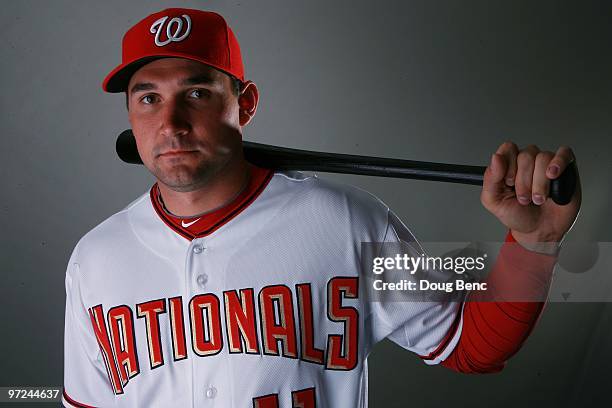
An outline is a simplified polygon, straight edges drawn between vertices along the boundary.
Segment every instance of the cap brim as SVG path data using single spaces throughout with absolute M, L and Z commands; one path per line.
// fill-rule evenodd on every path
M 125 63 L 118 66 L 109 73 L 104 80 L 102 86 L 103 90 L 110 93 L 117 93 L 126 91 L 132 75 L 143 66 L 155 60 L 165 58 L 183 58 L 200 62 L 211 67 L 221 71 L 233 77 L 234 75 L 219 67 L 206 61 L 201 60 L 189 55 L 185 55 L 180 53 L 167 53 L 141 57 L 136 60 Z M 239 78 L 238 78 L 241 82 L 243 81 Z
M 118 93 L 126 90 L 131 76 L 139 69 L 143 66 L 157 59 L 164 58 L 163 56 L 157 56 L 151 57 L 142 58 L 126 64 L 121 64 L 108 74 L 104 80 L 102 86 L 103 90 L 110 93 Z

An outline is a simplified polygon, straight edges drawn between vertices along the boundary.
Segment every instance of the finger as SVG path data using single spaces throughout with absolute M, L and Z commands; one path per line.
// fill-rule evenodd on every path
M 548 196 L 550 181 L 546 174 L 547 169 L 554 155 L 552 152 L 544 151 L 538 153 L 535 159 L 535 163 L 532 182 L 531 193 L 532 200 L 534 204 L 539 205 L 543 204 L 546 200 Z
M 517 167 L 516 159 L 519 151 L 517 145 L 511 141 L 507 141 L 500 145 L 496 152 L 498 154 L 503 155 L 508 166 L 505 177 L 505 184 L 508 186 L 514 186 L 515 182 L 516 173 Z
M 506 175 L 507 167 L 504 156 L 496 153 L 492 155 L 490 164 L 485 171 L 483 181 L 483 186 L 481 194 L 481 202 L 485 208 L 491 210 L 500 201 L 503 196 L 502 194 L 507 188 L 504 181 L 504 176 Z
M 536 147 L 538 146 L 530 145 L 520 151 L 517 157 L 517 173 L 515 181 L 515 188 L 517 199 L 521 205 L 528 205 L 531 201 L 532 192 L 531 194 L 533 177 L 533 173 L 535 165 L 535 159 L 540 150 Z
M 575 157 L 572 149 L 567 146 L 560 146 L 553 158 L 549 164 L 547 169 L 546 174 L 549 179 L 554 179 L 561 175 L 568 165 L 574 161 Z

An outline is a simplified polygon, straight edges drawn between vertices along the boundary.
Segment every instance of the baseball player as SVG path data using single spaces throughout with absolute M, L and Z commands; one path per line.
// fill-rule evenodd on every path
M 246 80 L 238 41 L 222 16 L 211 12 L 174 8 L 150 15 L 129 29 L 123 39 L 122 63 L 103 80 L 104 91 L 126 93 L 128 114 L 142 160 L 157 181 L 148 192 L 86 234 L 74 248 L 66 273 L 65 374 L 63 404 L 68 407 L 255 407 L 262 408 L 367 407 L 367 356 L 377 342 L 387 337 L 431 365 L 440 364 L 462 373 L 498 372 L 521 345 L 533 327 L 545 302 L 484 302 L 474 294 L 471 303 L 440 300 L 415 302 L 373 301 L 361 266 L 361 242 L 405 243 L 416 257 L 423 251 L 407 227 L 384 203 L 363 190 L 295 172 L 284 172 L 252 166 L 242 157 L 242 131 L 256 113 L 259 92 L 254 82 Z M 512 143 L 503 143 L 493 156 L 486 173 L 480 201 L 509 231 L 488 280 L 507 279 L 545 297 L 560 243 L 576 218 L 580 203 L 579 187 L 568 206 L 557 206 L 547 196 L 549 183 L 575 159 L 567 146 L 552 154 L 532 146 L 520 150 Z

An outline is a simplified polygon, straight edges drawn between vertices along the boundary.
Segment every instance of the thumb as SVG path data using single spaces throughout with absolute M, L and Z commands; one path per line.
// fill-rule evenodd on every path
M 490 209 L 496 205 L 503 197 L 503 194 L 507 188 L 505 184 L 505 175 L 507 171 L 508 165 L 505 157 L 496 153 L 492 155 L 490 164 L 486 169 L 484 174 L 482 191 L 481 196 L 481 201 L 485 208 Z

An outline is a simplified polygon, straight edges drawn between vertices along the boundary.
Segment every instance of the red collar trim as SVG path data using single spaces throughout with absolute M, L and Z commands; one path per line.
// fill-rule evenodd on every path
M 168 213 L 164 208 L 160 195 L 159 188 L 157 182 L 153 185 L 150 191 L 150 199 L 157 214 L 167 226 L 180 235 L 189 240 L 206 236 L 214 232 L 239 214 L 251 204 L 263 191 L 273 176 L 273 171 L 251 165 L 251 176 L 248 184 L 238 196 L 230 203 L 216 210 L 198 217 L 187 218 L 174 216 Z

